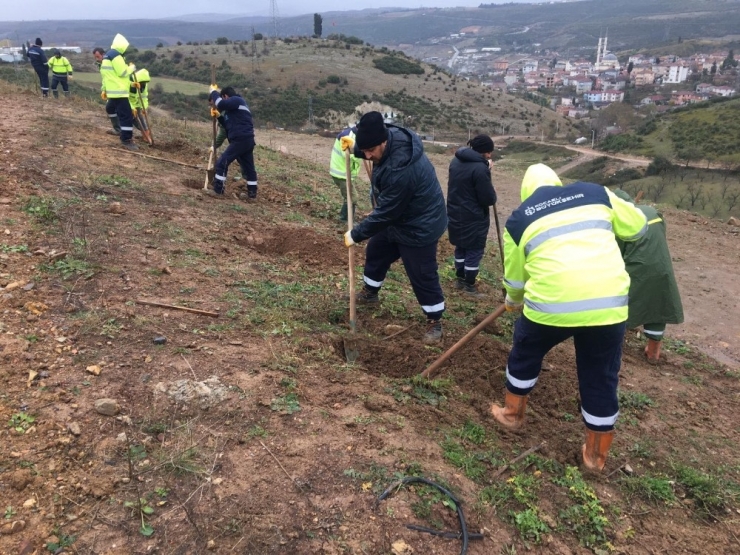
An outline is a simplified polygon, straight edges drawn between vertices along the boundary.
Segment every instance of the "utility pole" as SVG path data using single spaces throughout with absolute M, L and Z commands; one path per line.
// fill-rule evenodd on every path
M 594 129 L 592 129 L 592 141 L 591 146 L 592 150 L 594 148 L 595 136 L 596 130 Z
M 308 107 L 309 121 L 309 125 L 312 129 L 314 126 L 314 120 L 312 108 L 312 97 L 313 96 L 309 95 L 308 100 Z
M 278 36 L 278 25 L 279 13 L 278 11 L 277 0 L 270 0 L 270 13 L 272 21 L 273 31 L 273 38 L 276 40 Z

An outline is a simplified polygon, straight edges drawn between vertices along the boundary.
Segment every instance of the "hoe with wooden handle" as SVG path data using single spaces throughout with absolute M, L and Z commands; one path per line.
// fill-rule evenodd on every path
M 483 330 L 487 326 L 499 317 L 505 312 L 505 305 L 501 305 L 498 309 L 488 316 L 443 354 L 425 370 L 420 375 L 425 378 L 431 378 L 434 373 L 455 353 Z

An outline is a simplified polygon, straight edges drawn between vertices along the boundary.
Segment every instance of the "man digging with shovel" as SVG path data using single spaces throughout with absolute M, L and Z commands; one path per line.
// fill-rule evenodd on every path
M 345 234 L 344 238 L 347 248 L 368 238 L 364 274 L 364 287 L 357 295 L 358 304 L 375 304 L 379 302 L 379 293 L 391 264 L 401 258 L 417 299 L 427 319 L 427 328 L 423 338 L 425 343 L 436 343 L 442 339 L 441 317 L 445 309 L 444 295 L 440 285 L 436 258 L 438 241 L 446 229 L 447 219 L 444 197 L 433 166 L 424 153 L 421 139 L 410 130 L 392 125 L 385 126 L 382 114 L 375 111 L 363 115 L 356 128 L 355 157 L 371 160 L 374 164 L 371 187 L 376 206 L 370 215 Z
M 241 193 L 238 197 L 243 200 L 256 200 L 258 187 L 257 175 L 254 163 L 253 151 L 255 146 L 254 129 L 251 112 L 243 98 L 235 92 L 234 87 L 225 87 L 219 92 L 217 85 L 211 84 L 210 89 L 209 103 L 220 113 L 219 120 L 226 130 L 229 145 L 216 162 L 215 171 L 215 176 L 212 183 L 213 189 L 204 192 L 214 198 L 225 198 L 228 167 L 235 160 L 239 162 L 243 175 L 247 181 L 247 194 Z

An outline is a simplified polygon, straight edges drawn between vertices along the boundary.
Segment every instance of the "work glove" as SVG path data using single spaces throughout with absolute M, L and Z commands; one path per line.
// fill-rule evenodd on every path
M 345 246 L 349 248 L 350 247 L 356 244 L 351 235 L 351 229 L 344 234 L 344 242 Z
M 508 294 L 507 294 L 505 298 L 505 311 L 513 313 L 518 313 L 522 310 L 523 302 L 517 302 L 512 300 Z
M 139 89 L 141 88 L 141 84 L 139 82 L 135 81 L 131 83 L 131 86 L 137 89 Z
M 209 154 L 216 152 L 214 151 L 214 147 L 215 146 L 211 145 L 208 150 Z
M 69 75 L 67 76 L 68 80 L 73 80 L 73 76 L 71 75 Z
M 352 150 L 354 146 L 354 142 L 355 142 L 352 138 L 348 136 L 343 136 L 340 141 L 341 145 L 341 149 L 344 151 L 348 150 Z
M 132 114 L 134 118 L 136 118 L 138 114 L 137 109 L 133 108 L 132 109 Z
M 134 63 L 129 63 L 128 67 L 130 73 L 134 73 L 136 71 L 136 67 Z
M 217 92 L 220 90 L 217 84 L 211 84 L 209 88 L 209 93 L 216 92 Z
M 106 91 L 102 91 L 100 97 L 101 95 L 101 99 L 106 100 L 107 100 L 107 96 Z
M 220 117 L 220 112 L 216 109 L 211 107 L 210 112 L 211 117 L 216 118 Z

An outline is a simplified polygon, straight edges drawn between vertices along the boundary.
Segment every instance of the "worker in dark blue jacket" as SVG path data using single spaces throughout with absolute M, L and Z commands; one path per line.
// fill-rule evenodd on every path
M 258 184 L 253 154 L 255 143 L 254 129 L 252 115 L 244 99 L 236 93 L 233 87 L 225 87 L 219 92 L 217 85 L 211 84 L 209 100 L 214 109 L 219 112 L 219 121 L 226 130 L 229 145 L 217 161 L 215 168 L 216 173 L 212 184 L 213 189 L 206 192 L 209 196 L 216 198 L 224 198 L 225 194 L 228 166 L 235 160 L 239 162 L 242 173 L 247 182 L 247 193 L 238 195 L 243 200 L 255 200 L 257 196 Z
M 436 343 L 442 339 L 441 317 L 445 309 L 445 299 L 440 285 L 436 258 L 438 242 L 448 225 L 444 197 L 433 166 L 423 151 L 421 139 L 410 130 L 392 125 L 385 126 L 382 114 L 375 111 L 363 115 L 357 126 L 354 156 L 372 160 L 373 168 L 371 185 L 375 208 L 370 215 L 345 234 L 345 245 L 349 247 L 368 238 L 364 271 L 364 287 L 357 297 L 358 304 L 379 303 L 378 295 L 390 266 L 400 258 L 403 263 L 416 297 L 427 319 L 427 326 L 423 339 L 424 343 Z
M 33 68 L 37 74 L 40 82 L 40 89 L 44 98 L 48 98 L 49 88 L 49 73 L 48 60 L 44 51 L 41 47 L 43 44 L 41 38 L 36 38 L 34 46 L 29 47 L 27 51 L 27 56 L 31 63 Z
M 475 299 L 486 296 L 477 289 L 476 280 L 486 244 L 490 225 L 490 206 L 495 205 L 497 197 L 491 179 L 490 167 L 494 144 L 490 136 L 481 133 L 469 141 L 468 146 L 458 149 L 449 167 L 447 210 L 449 221 L 448 235 L 451 244 L 455 246 L 454 259 L 457 278 L 456 287 Z

